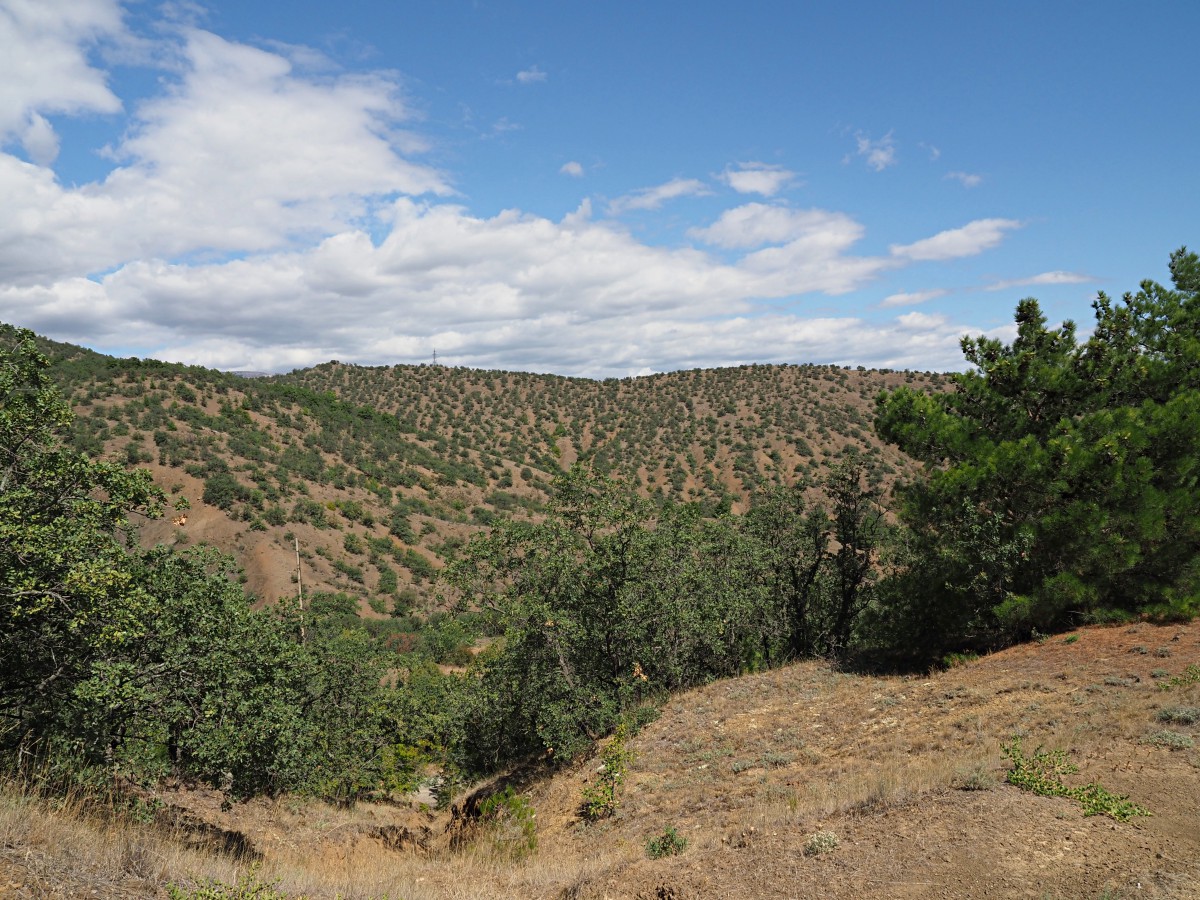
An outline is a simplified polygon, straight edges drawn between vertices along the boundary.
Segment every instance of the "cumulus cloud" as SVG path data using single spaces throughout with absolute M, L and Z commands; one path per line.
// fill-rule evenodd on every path
M 861 236 L 862 228 L 846 215 L 817 209 L 797 210 L 759 203 L 750 203 L 724 211 L 713 225 L 689 229 L 688 236 L 708 244 L 724 248 L 742 248 L 785 243 L 801 238 L 825 235 L 838 235 L 832 242 L 839 247 L 844 247 Z
M 0 218 L 0 269 L 16 279 L 109 269 L 133 258 L 208 252 L 246 253 L 287 246 L 292 240 L 337 231 L 366 214 L 369 197 L 392 194 L 448 196 L 453 191 L 441 172 L 406 158 L 400 151 L 420 152 L 422 143 L 399 127 L 409 114 L 395 82 L 383 76 L 305 77 L 283 56 L 225 40 L 206 31 L 188 30 L 177 48 L 180 76 L 164 93 L 143 103 L 134 113 L 126 137 L 110 152 L 117 165 L 103 181 L 76 188 L 63 187 L 48 169 L 31 166 L 8 154 L 0 155 L 0 195 L 26 215 Z M 42 146 L 47 155 L 52 147 L 47 137 Z
M 855 135 L 857 156 L 864 157 L 867 166 L 874 171 L 879 172 L 898 163 L 892 130 L 879 139 L 874 140 L 860 131 Z
M 548 76 L 546 72 L 540 70 L 538 66 L 534 65 L 527 69 L 518 72 L 515 77 L 517 82 L 522 85 L 526 85 L 545 82 Z
M 795 173 L 781 166 L 767 164 L 759 162 L 739 163 L 737 168 L 728 168 L 719 178 L 740 194 L 755 193 L 771 198 L 795 179 Z
M 8 145 L 14 140 L 21 144 L 31 160 L 40 165 L 50 164 L 57 153 L 58 140 L 43 113 L 74 114 L 86 112 L 115 113 L 122 109 L 121 102 L 108 86 L 106 74 L 92 65 L 88 58 L 89 48 L 102 41 L 119 39 L 125 33 L 120 9 L 115 0 L 65 0 L 51 4 L 32 0 L 8 0 L 0 8 L 0 85 L 0 145 Z
M 933 289 L 924 291 L 895 293 L 885 297 L 878 305 L 883 308 L 917 305 L 946 295 L 948 291 L 941 289 Z
M 1080 284 L 1089 283 L 1096 281 L 1095 277 L 1084 274 L 1057 270 L 1042 273 L 1028 277 L 998 281 L 987 286 L 984 290 L 993 291 L 1006 290 L 1018 287 L 1045 285 Z
M 974 221 L 960 228 L 943 231 L 931 237 L 905 245 L 893 245 L 889 248 L 892 256 L 913 261 L 939 261 L 976 255 L 999 244 L 1007 231 L 1021 227 L 1021 222 L 1009 219 L 989 218 Z
M 703 196 L 711 193 L 703 181 L 695 179 L 675 178 L 664 184 L 635 191 L 611 201 L 608 206 L 609 215 L 615 215 L 634 210 L 654 210 L 659 208 L 667 201 L 688 196 Z
M 982 175 L 968 173 L 961 171 L 950 171 L 944 177 L 945 180 L 955 180 L 967 188 L 973 188 L 982 183 L 983 179 Z
M 569 175 L 575 177 L 582 177 L 584 174 L 583 166 L 578 162 L 573 160 L 565 163 L 559 168 L 559 173 Z
M 813 294 L 843 295 L 915 260 L 951 258 L 982 250 L 1016 222 L 985 220 L 871 256 L 854 252 L 867 229 L 846 213 L 752 202 L 724 211 L 678 246 L 652 246 L 615 220 L 592 221 L 590 200 L 558 221 L 513 209 L 483 218 L 458 205 L 449 176 L 421 160 L 427 151 L 397 77 L 385 72 L 350 74 L 300 47 L 251 47 L 203 30 L 187 18 L 154 35 L 144 57 L 162 64 L 158 91 L 127 111 L 107 85 L 107 74 L 88 63 L 96 40 L 126 40 L 117 5 L 103 0 L 63 0 L 55 5 L 7 0 L 0 11 L 0 45 L 43 48 L 44 70 L 19 53 L 0 63 L 13 76 L 0 84 L 0 125 L 8 152 L 0 152 L 0 319 L 93 347 L 221 367 L 280 370 L 336 358 L 370 364 L 425 360 L 434 347 L 450 363 L 602 376 L 751 361 L 814 361 L 936 368 L 956 365 L 962 324 L 935 317 L 869 322 L 851 315 L 813 317 L 804 305 Z M 123 135 L 110 149 L 111 172 L 89 184 L 65 186 L 52 168 L 58 145 L 51 116 L 84 113 L 123 114 Z M 681 177 L 612 200 L 609 213 L 657 209 L 671 199 L 710 194 L 705 182 Z M 787 169 L 745 162 L 721 176 L 735 191 L 773 196 L 794 177 Z M 566 175 L 583 174 L 574 160 L 560 169 Z

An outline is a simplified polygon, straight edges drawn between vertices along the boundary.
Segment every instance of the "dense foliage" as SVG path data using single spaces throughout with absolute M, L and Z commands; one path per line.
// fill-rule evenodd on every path
M 1022 300 L 1016 311 L 1017 338 L 1009 345 L 984 337 L 963 339 L 963 352 L 974 368 L 954 378 L 955 391 L 931 396 L 903 388 L 880 397 L 877 423 L 881 434 L 927 465 L 925 475 L 905 491 L 899 513 L 910 530 L 911 563 L 906 576 L 894 585 L 891 618 L 915 642 L 929 648 L 1003 642 L 1086 618 L 1138 614 L 1194 616 L 1200 601 L 1200 297 L 1200 265 L 1195 254 L 1181 249 L 1170 258 L 1174 290 L 1149 281 L 1117 303 L 1102 294 L 1094 304 L 1095 328 L 1086 341 L 1078 340 L 1073 322 L 1050 327 L 1035 300 Z
M 553 496 L 545 520 L 505 522 L 475 540 L 449 576 L 466 602 L 489 613 L 502 638 L 481 658 L 464 728 L 463 763 L 470 770 L 485 770 L 501 762 L 540 751 L 567 760 L 646 699 L 815 652 L 836 655 L 846 650 L 871 588 L 873 553 L 881 534 L 880 513 L 857 466 L 837 470 L 825 484 L 833 512 L 805 509 L 802 487 L 767 493 L 749 517 L 703 517 L 695 506 L 655 505 L 611 480 L 577 466 L 555 480 Z
M 164 499 L 145 472 L 93 460 L 63 442 L 71 417 L 30 334 L 18 332 L 15 345 L 0 352 L 0 655 L 0 744 L 13 764 L 51 772 L 96 769 L 140 779 L 172 772 L 225 787 L 235 797 L 295 788 L 349 800 L 366 790 L 409 784 L 422 758 L 420 750 L 400 741 L 404 733 L 434 744 L 418 727 L 404 729 L 404 719 L 424 719 L 424 700 L 384 687 L 385 659 L 361 632 L 309 625 L 306 640 L 295 610 L 254 611 L 232 577 L 232 562 L 211 550 L 139 549 L 127 534 L 130 514 L 157 515 Z

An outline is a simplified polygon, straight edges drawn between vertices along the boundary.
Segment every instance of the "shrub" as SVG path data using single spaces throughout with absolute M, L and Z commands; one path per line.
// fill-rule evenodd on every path
M 1158 721 L 1171 724 L 1192 725 L 1200 721 L 1200 707 L 1174 706 L 1160 709 L 1156 717 Z
M 595 782 L 584 789 L 582 797 L 582 814 L 589 820 L 596 820 L 613 816 L 618 806 L 617 792 L 620 785 L 635 754 L 625 746 L 629 728 L 621 724 L 616 730 L 601 754 L 602 763 Z
M 830 852 L 838 847 L 840 842 L 838 837 L 834 832 L 823 830 L 812 834 L 805 842 L 803 851 L 805 856 L 811 857 Z
M 514 858 L 520 858 L 534 851 L 537 846 L 536 814 L 532 805 L 527 798 L 517 793 L 511 785 L 485 799 L 479 805 L 479 820 L 490 830 L 494 846 L 503 853 Z
M 1157 746 L 1175 750 L 1190 749 L 1195 746 L 1195 740 L 1188 735 L 1163 729 L 1147 736 L 1146 742 Z
M 1014 737 L 1010 743 L 1001 745 L 1001 753 L 1014 764 L 1006 777 L 1009 783 L 1042 796 L 1061 796 L 1077 800 L 1082 805 L 1085 816 L 1103 813 L 1121 822 L 1136 816 L 1150 816 L 1148 810 L 1129 801 L 1126 796 L 1116 795 L 1094 782 L 1078 787 L 1069 787 L 1063 783 L 1062 776 L 1077 773 L 1079 769 L 1067 759 L 1066 750 L 1043 750 L 1040 746 L 1030 758 L 1024 756 L 1020 737 Z
M 657 859 L 682 853 L 686 848 L 688 843 L 687 839 L 680 836 L 674 827 L 667 825 L 661 834 L 649 840 L 646 845 L 647 856 L 652 859 Z
M 166 886 L 169 900 L 288 900 L 288 895 L 275 889 L 278 882 L 264 882 L 259 879 L 257 867 L 252 867 L 249 871 L 242 875 L 233 886 L 213 879 L 207 879 L 200 884 L 189 888 L 184 888 L 171 882 Z

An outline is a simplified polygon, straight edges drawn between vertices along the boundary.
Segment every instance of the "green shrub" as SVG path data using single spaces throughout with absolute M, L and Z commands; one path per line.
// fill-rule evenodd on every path
M 635 754 L 624 745 L 628 735 L 628 728 L 622 724 L 616 730 L 601 754 L 602 764 L 594 782 L 584 789 L 582 797 L 582 814 L 588 819 L 593 821 L 612 816 L 618 807 L 618 789 Z
M 536 812 L 527 798 L 516 792 L 512 786 L 508 786 L 485 799 L 479 804 L 479 820 L 490 832 L 492 841 L 497 850 L 513 858 L 521 858 L 533 852 L 537 846 Z
M 166 886 L 169 900 L 289 900 L 288 895 L 275 889 L 278 881 L 264 882 L 258 878 L 258 867 L 252 867 L 249 871 L 243 874 L 233 886 L 213 879 L 207 879 L 198 885 L 187 888 L 171 883 Z M 303 897 L 297 897 L 293 900 L 303 900 Z
M 647 856 L 652 859 L 657 859 L 682 853 L 688 845 L 687 839 L 680 836 L 674 827 L 667 825 L 661 834 L 649 840 L 646 845 Z
M 1066 758 L 1066 750 L 1044 750 L 1039 747 L 1031 757 L 1024 756 L 1021 737 L 1014 737 L 1010 743 L 1001 745 L 1001 754 L 1012 762 L 1012 768 L 1006 776 L 1008 783 L 1042 796 L 1061 796 L 1077 800 L 1082 805 L 1085 816 L 1103 813 L 1121 822 L 1136 816 L 1150 816 L 1148 810 L 1131 802 L 1125 796 L 1115 795 L 1095 782 L 1079 787 L 1069 787 L 1063 783 L 1061 776 L 1078 773 L 1078 768 Z

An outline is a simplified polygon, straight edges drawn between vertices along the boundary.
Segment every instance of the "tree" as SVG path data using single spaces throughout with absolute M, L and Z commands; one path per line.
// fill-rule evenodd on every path
M 0 660 L 0 715 L 8 726 L 4 743 L 20 745 L 45 734 L 87 673 L 91 662 L 140 640 L 142 618 L 150 599 L 127 566 L 128 515 L 158 515 L 164 498 L 145 471 L 129 471 L 116 464 L 92 460 L 64 444 L 72 413 L 50 379 L 49 362 L 38 350 L 31 331 L 21 330 L 0 352 Z
M 1142 612 L 1195 614 L 1200 589 L 1200 271 L 1196 255 L 1181 249 L 1170 257 L 1174 291 L 1148 280 L 1118 303 L 1101 294 L 1094 303 L 1095 330 L 1085 342 L 1078 341 L 1073 322 L 1049 328 L 1036 300 L 1022 300 L 1016 311 L 1017 336 L 1010 346 L 987 337 L 963 338 L 963 353 L 973 368 L 953 378 L 955 390 L 929 396 L 904 387 L 879 397 L 876 424 L 879 434 L 925 464 L 925 474 L 904 493 L 900 516 L 911 529 L 912 552 L 903 616 L 922 619 L 930 644 L 994 643 L 1061 626 L 1085 617 Z
M 177 553 L 166 548 L 140 549 L 128 517 L 158 514 L 165 499 L 145 471 L 132 471 L 73 452 L 64 441 L 72 414 L 49 377 L 49 362 L 38 350 L 30 331 L 19 331 L 10 347 L 0 346 L 0 661 L 0 745 L 16 764 L 61 762 L 67 772 L 91 766 L 115 773 L 151 778 L 168 770 L 222 786 L 238 798 L 296 788 L 347 801 L 393 777 L 404 702 L 383 686 L 384 660 L 362 633 L 316 629 L 307 644 L 295 640 L 299 629 L 287 610 L 254 611 L 234 579 L 232 560 L 206 548 Z
M 757 660 L 762 638 L 761 593 L 746 559 L 748 540 L 726 520 L 702 520 L 695 510 L 667 504 L 660 509 L 611 480 L 576 467 L 554 479 L 553 496 L 544 521 L 504 521 L 488 534 L 477 536 L 448 576 L 465 601 L 489 614 L 504 637 L 482 657 L 467 726 L 464 768 L 482 771 L 526 754 L 551 750 L 556 759 L 568 759 L 613 727 L 622 711 L 647 697 L 736 673 Z
M 856 459 L 836 466 L 819 484 L 825 502 L 809 509 L 805 497 L 809 486 L 803 483 L 787 487 L 777 487 L 756 496 L 742 526 L 756 544 L 757 552 L 752 558 L 775 615 L 783 621 L 787 654 L 795 658 L 818 656 L 842 659 L 849 651 L 859 619 L 869 601 L 876 576 L 879 550 L 885 537 L 883 511 L 875 491 L 865 485 L 865 466 Z

